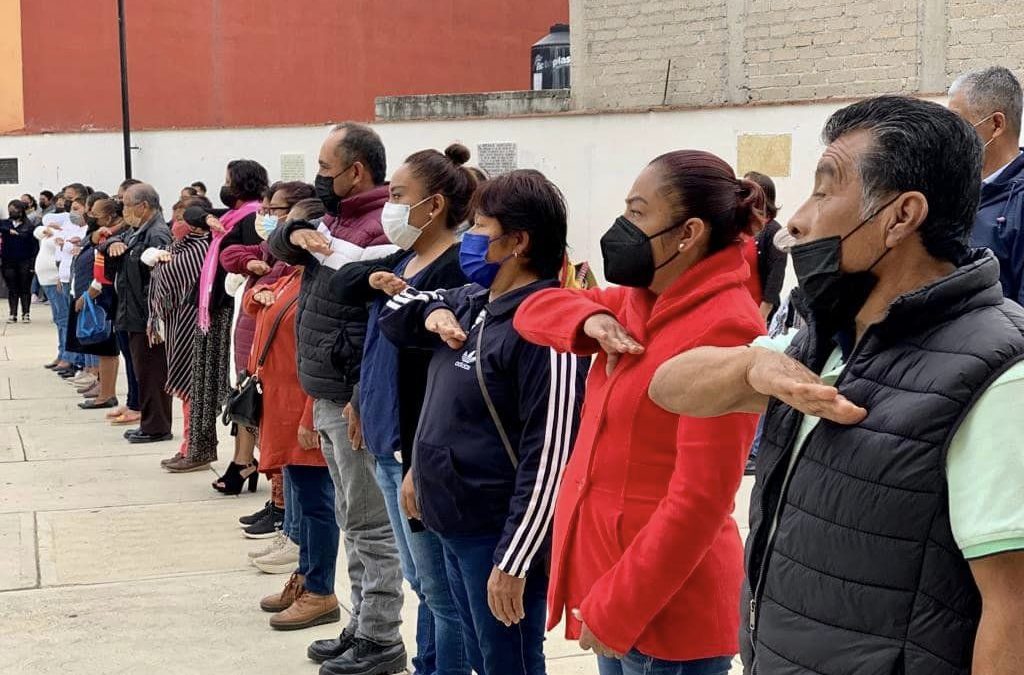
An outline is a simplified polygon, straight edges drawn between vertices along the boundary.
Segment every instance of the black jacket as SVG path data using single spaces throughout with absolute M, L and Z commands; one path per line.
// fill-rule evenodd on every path
M 140 333 L 146 332 L 149 316 L 149 305 L 148 300 L 151 269 L 141 261 L 141 254 L 150 247 L 163 248 L 170 244 L 172 238 L 170 230 L 161 213 L 157 212 L 148 222 L 139 228 L 107 240 L 98 249 L 104 256 L 105 271 L 115 274 L 114 284 L 118 302 L 115 326 L 117 330 Z M 110 246 L 116 242 L 123 242 L 127 247 L 127 251 L 120 256 L 110 257 L 107 252 Z
M 315 229 L 313 224 L 303 221 L 296 221 L 277 227 L 269 240 L 270 251 L 277 259 L 293 265 L 304 265 L 304 270 L 296 319 L 297 366 L 300 383 L 306 394 L 316 399 L 325 399 L 341 405 L 349 403 L 358 382 L 369 311 L 367 302 L 347 303 L 341 299 L 332 283 L 336 271 L 321 264 L 306 251 L 292 245 L 289 239 L 292 233 L 300 229 Z
M 0 221 L 0 259 L 6 264 L 31 263 L 39 252 L 39 242 L 34 235 L 35 225 L 27 216 L 18 223 L 5 219 Z
M 774 305 L 773 314 L 781 305 L 781 293 L 784 283 L 788 258 L 788 254 L 780 250 L 774 245 L 774 238 L 781 229 L 781 225 L 775 220 L 768 222 L 756 238 L 759 281 L 762 289 L 762 301 Z
M 986 252 L 945 278 L 895 301 L 885 319 L 867 330 L 856 347 L 847 346 L 846 366 L 836 385 L 842 394 L 868 411 L 867 418 L 853 427 L 820 421 L 800 449 L 793 446 L 803 415 L 774 399 L 768 407 L 760 448 L 747 547 L 741 646 L 747 673 L 969 675 L 982 600 L 969 567 L 952 534 L 946 477 L 946 450 L 966 415 L 991 382 L 1024 357 L 1024 309 L 1002 298 L 997 261 Z M 818 373 L 834 347 L 834 330 L 810 316 L 808 328 L 798 334 L 788 353 Z
M 398 362 L 399 392 L 399 421 L 403 469 L 407 470 L 411 465 L 412 449 L 425 395 L 429 365 L 434 349 L 417 346 L 411 346 L 400 350 Z M 403 259 L 412 254 L 405 251 L 400 251 L 380 260 L 347 265 L 339 270 L 332 281 L 332 293 L 341 299 L 344 303 L 353 305 L 370 303 L 386 295 L 369 287 L 369 277 L 376 271 L 393 271 Z M 459 245 L 455 244 L 424 270 L 418 280 L 418 285 L 425 289 L 443 289 L 460 287 L 468 283 L 459 261 Z
M 578 427 L 589 360 L 526 342 L 513 328 L 515 310 L 531 293 L 557 286 L 556 281 L 538 281 L 489 302 L 489 291 L 473 284 L 441 292 L 424 292 L 411 289 L 389 300 L 380 320 L 382 332 L 397 345 L 433 348 L 422 414 L 413 451 L 413 472 L 424 523 L 432 531 L 449 536 L 500 535 L 493 563 L 512 576 L 525 576 L 535 558 L 546 553 L 550 521 L 562 470 L 568 460 Z M 443 308 L 453 311 L 469 337 L 461 350 L 452 350 L 424 328 L 424 321 L 431 312 Z M 476 375 L 479 362 L 485 383 L 519 464 L 514 466 L 486 404 Z

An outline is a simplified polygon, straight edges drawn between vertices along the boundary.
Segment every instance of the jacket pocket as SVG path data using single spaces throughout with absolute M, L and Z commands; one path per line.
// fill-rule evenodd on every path
M 463 480 L 454 468 L 451 449 L 422 442 L 418 442 L 415 447 L 414 475 L 418 500 L 424 524 L 431 529 L 441 534 L 458 531 L 462 526 L 464 518 L 460 512 L 460 506 L 465 503 L 465 486 Z

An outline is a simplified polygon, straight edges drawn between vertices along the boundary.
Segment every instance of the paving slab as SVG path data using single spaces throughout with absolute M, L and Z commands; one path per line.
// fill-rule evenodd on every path
M 169 456 L 181 441 L 181 424 L 180 419 L 173 424 L 174 441 L 149 444 L 130 444 L 122 437 L 126 427 L 113 427 L 104 422 L 104 410 L 91 411 L 79 411 L 80 415 L 94 417 L 99 424 L 77 425 L 71 433 L 68 426 L 59 424 L 25 423 L 18 426 L 28 461 L 42 461 L 143 455 L 164 457 Z M 153 461 L 153 466 L 158 468 L 159 462 Z
M 105 457 L 93 459 L 69 459 L 62 461 L 7 463 L 0 468 L 0 512 L 43 511 L 198 501 L 206 501 L 214 494 L 209 484 L 217 477 L 211 471 L 183 474 L 169 474 L 159 469 L 157 455 L 124 457 Z M 174 441 L 146 446 L 168 456 L 179 446 Z M 260 492 L 251 500 L 255 511 L 266 499 L 267 492 Z
M 9 462 L 20 462 L 25 461 L 22 442 L 17 425 L 0 425 L 0 463 Z M 0 483 L 5 472 L 0 470 Z
M 36 546 L 35 530 L 32 513 L 0 514 L 0 591 L 35 587 L 37 583 Z M 4 601 L 0 598 L 0 608 Z M 0 616 L 4 616 L 1 609 Z
M 184 574 L 250 569 L 246 552 L 266 546 L 266 541 L 244 539 L 237 518 L 260 508 L 255 500 L 242 500 L 230 497 L 222 497 L 214 501 L 49 512 L 38 514 L 40 571 L 42 586 L 115 582 Z

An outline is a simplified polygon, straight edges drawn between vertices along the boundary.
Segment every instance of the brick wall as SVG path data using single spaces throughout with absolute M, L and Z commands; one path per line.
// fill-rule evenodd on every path
M 1024 6 L 997 0 L 571 0 L 574 106 L 583 109 L 619 109 L 657 106 L 816 100 L 887 93 L 940 93 L 963 70 L 996 62 L 1024 71 Z

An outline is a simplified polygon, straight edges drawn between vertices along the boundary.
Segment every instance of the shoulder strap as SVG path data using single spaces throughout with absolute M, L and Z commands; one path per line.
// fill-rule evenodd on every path
M 476 346 L 476 358 L 475 367 L 478 383 L 486 405 L 498 432 L 507 454 L 514 468 L 518 468 L 519 462 L 516 454 L 505 431 L 495 406 L 487 388 L 483 375 L 482 365 L 483 355 L 482 351 L 484 330 L 486 322 L 486 311 L 481 318 Z
M 277 316 L 268 334 L 267 339 L 257 361 L 257 369 L 263 366 L 273 340 L 284 317 L 288 312 L 292 306 L 296 304 L 298 300 L 298 295 L 286 304 L 284 308 Z

